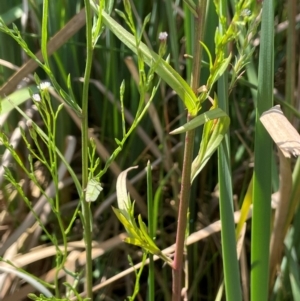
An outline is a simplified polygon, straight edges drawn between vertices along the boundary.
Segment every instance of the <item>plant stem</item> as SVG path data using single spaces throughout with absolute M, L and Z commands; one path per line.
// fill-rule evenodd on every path
M 154 214 L 153 210 L 154 206 L 153 202 L 152 181 L 152 174 L 151 165 L 149 161 L 147 163 L 147 199 L 148 207 L 147 205 L 148 211 L 148 224 L 149 234 L 152 239 L 155 239 L 155 235 L 154 226 L 155 223 L 154 218 Z M 155 299 L 155 283 L 154 266 L 153 255 L 149 254 L 149 263 L 148 284 L 148 301 L 154 301 Z
M 172 300 L 175 301 L 179 301 L 181 298 L 182 278 L 183 256 L 184 245 L 186 228 L 187 222 L 187 215 L 190 193 L 190 186 L 191 168 L 193 153 L 195 131 L 191 130 L 186 133 L 185 140 L 185 145 L 183 165 L 182 178 L 181 191 L 179 203 L 178 222 L 176 240 L 175 254 L 173 268 L 173 286 L 172 291 L 173 295 Z M 193 118 L 188 115 L 188 122 Z
M 191 181 L 191 168 L 193 157 L 195 130 L 186 131 L 185 141 L 185 145 L 183 165 L 182 178 L 181 190 L 179 203 L 178 222 L 176 240 L 175 252 L 173 268 L 172 298 L 172 301 L 177 301 L 181 300 L 182 277 L 183 257 L 184 246 L 187 221 L 187 215 L 190 195 Z M 204 25 L 207 2 L 207 0 L 199 0 L 196 10 L 198 16 L 195 21 L 195 27 L 196 27 L 194 40 L 193 67 L 191 79 L 191 87 L 195 94 L 196 94 L 199 83 L 201 68 L 201 44 L 199 43 L 202 39 L 204 30 Z M 188 122 L 195 117 L 188 114 L 187 119 Z
M 92 238 L 91 236 L 92 232 L 91 225 L 91 214 L 89 204 L 85 200 L 85 189 L 87 185 L 88 179 L 88 111 L 88 95 L 90 74 L 92 62 L 93 47 L 92 46 L 92 32 L 91 13 L 89 0 L 85 0 L 86 20 L 86 42 L 87 44 L 86 49 L 87 53 L 85 70 L 83 87 L 82 102 L 82 187 L 83 191 L 81 201 L 83 221 L 84 233 L 84 239 L 86 251 L 86 271 L 85 269 L 86 277 L 86 283 L 87 297 L 92 299 L 92 269 L 91 242 Z

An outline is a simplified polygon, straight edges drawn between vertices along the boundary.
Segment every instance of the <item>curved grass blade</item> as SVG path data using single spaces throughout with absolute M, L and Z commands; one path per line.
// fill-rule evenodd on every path
M 29 86 L 16 91 L 12 93 L 1 101 L 1 111 L 0 115 L 7 113 L 14 109 L 15 107 L 20 105 L 26 101 L 27 100 L 31 98 L 31 93 L 38 93 L 39 91 L 37 87 L 35 86 Z
M 145 44 L 141 42 L 139 46 L 139 50 L 143 55 L 144 62 L 150 67 L 154 65 L 156 66 L 155 72 L 173 89 L 175 90 L 178 95 L 182 100 L 187 109 L 192 116 L 196 116 L 196 115 L 200 108 L 200 102 L 198 101 L 196 96 L 188 84 L 168 63 L 157 54 L 149 49 Z M 135 53 L 137 53 L 136 40 L 134 36 L 117 23 L 114 19 L 109 16 L 106 12 L 102 11 L 102 15 L 104 24 L 129 48 Z
M 117 179 L 116 188 L 117 197 L 118 207 L 120 211 L 124 214 L 124 216 L 128 215 L 128 218 L 130 213 L 130 212 L 127 211 L 131 208 L 131 204 L 130 199 L 128 195 L 126 183 L 127 174 L 130 170 L 138 168 L 138 166 L 134 166 L 127 169 L 120 173 L 120 174 Z

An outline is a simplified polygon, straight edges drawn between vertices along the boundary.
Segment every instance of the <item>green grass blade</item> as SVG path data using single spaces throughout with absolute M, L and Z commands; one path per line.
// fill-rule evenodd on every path
M 259 62 L 258 83 L 258 95 L 256 113 L 255 140 L 255 162 L 253 184 L 253 207 L 252 230 L 251 259 L 251 301 L 255 301 L 268 300 L 269 280 L 269 255 L 271 204 L 271 186 L 272 142 L 270 137 L 264 128 L 259 119 L 262 113 L 273 106 L 273 87 L 274 69 L 273 71 L 274 43 L 273 31 L 274 25 L 274 9 L 272 0 L 266 0 L 263 5 L 261 38 Z
M 39 92 L 38 88 L 35 86 L 28 86 L 30 87 L 23 88 L 12 93 L 1 101 L 1 111 L 0 115 L 4 114 L 9 112 L 15 108 L 15 106 L 19 106 L 31 97 L 29 90 L 34 94 Z
M 165 0 L 166 11 L 169 28 L 170 32 L 169 35 L 173 38 L 171 39 L 170 40 L 171 48 L 171 52 L 173 59 L 174 57 L 174 62 L 175 70 L 178 71 L 179 71 L 179 62 L 176 58 L 180 57 L 179 56 L 178 43 L 177 44 L 178 38 L 178 31 L 176 27 L 176 13 L 175 15 L 172 7 L 173 1 L 171 0 L 167 0 L 166 2 Z
M 194 129 L 207 122 L 212 120 L 224 117 L 228 117 L 228 116 L 224 111 L 219 108 L 217 108 L 206 112 L 196 117 L 192 120 L 176 129 L 169 133 L 172 134 L 177 134 L 184 133 L 190 130 Z
M 226 296 L 226 300 L 230 300 L 241 301 L 242 299 L 241 291 L 239 270 L 236 247 L 235 228 L 233 212 L 232 178 L 230 164 L 230 151 L 229 136 L 227 132 L 218 149 L 218 172 L 220 196 L 220 213 L 222 228 L 221 232 L 224 275 Z M 226 75 L 224 75 L 218 80 L 219 104 L 226 113 L 228 110 L 228 105 L 226 95 L 227 88 L 226 81 Z
M 186 107 L 192 116 L 196 116 L 198 109 L 197 103 L 198 103 L 196 96 L 185 80 L 164 60 L 157 54 L 149 49 L 144 43 L 140 43 L 139 49 L 143 55 L 143 58 L 146 64 L 150 66 L 157 65 L 155 71 L 171 88 L 175 90 L 184 103 Z M 107 27 L 129 48 L 135 53 L 137 53 L 135 37 L 127 31 L 121 26 L 113 19 L 107 14 L 103 11 L 102 13 L 104 22 Z
M 1 17 L 5 23 L 6 25 L 10 24 L 20 18 L 24 12 L 22 8 L 22 4 L 15 6 L 6 12 L 2 14 L 1 13 Z
M 242 295 L 238 260 L 236 247 L 235 226 L 233 213 L 234 211 L 233 205 L 232 178 L 230 156 L 231 158 L 230 149 L 230 138 L 227 132 L 218 149 L 218 174 L 220 197 L 219 203 L 220 205 L 220 216 L 222 228 L 221 235 L 224 276 L 226 300 L 242 301 Z M 219 106 L 225 113 L 229 114 L 228 91 L 228 71 L 225 71 L 223 75 L 218 80 L 218 92 Z M 225 0 L 220 1 L 220 12 L 223 16 L 227 16 L 227 1 Z M 220 32 L 222 29 L 222 24 L 220 21 L 219 26 Z M 226 56 L 227 52 L 223 55 Z
M 43 4 L 42 27 L 42 33 L 41 46 L 41 50 L 44 61 L 46 66 L 49 68 L 48 56 L 47 51 L 48 32 L 47 26 L 48 28 L 48 0 L 45 0 Z

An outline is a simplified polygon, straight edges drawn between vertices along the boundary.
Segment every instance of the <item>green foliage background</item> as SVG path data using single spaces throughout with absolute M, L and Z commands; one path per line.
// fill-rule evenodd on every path
M 162 250 L 175 242 L 177 213 L 185 138 L 183 134 L 175 136 L 168 133 L 186 123 L 186 111 L 181 100 L 166 83 L 162 81 L 147 114 L 122 148 L 122 152 L 101 179 L 103 190 L 97 202 L 90 204 L 93 216 L 92 239 L 105 250 L 100 255 L 93 249 L 93 284 L 97 285 L 129 267 L 127 255 L 131 256 L 133 262 L 138 263 L 141 259 L 140 249 L 122 243 L 118 235 L 124 230 L 109 206 L 113 204 L 117 177 L 120 171 L 139 164 L 139 169 L 129 174 L 134 183 L 127 189 L 136 203 L 135 210 L 147 221 L 146 200 L 147 190 L 144 170 L 148 161 L 155 162 L 152 172 L 153 206 L 157 225 L 156 242 Z M 264 32 L 260 27 L 257 35 L 252 39 L 253 51 L 245 68 L 245 72 L 230 89 L 227 111 L 230 118 L 230 129 L 225 142 L 230 145 L 228 173 L 222 178 L 232 182 L 232 198 L 235 211 L 241 209 L 254 170 L 253 165 L 255 158 L 259 158 L 256 173 L 267 182 L 259 190 L 268 194 L 265 214 L 273 218 L 264 217 L 267 224 L 271 223 L 275 214 L 270 212 L 271 190 L 272 194 L 288 183 L 280 179 L 279 159 L 269 143 L 266 148 L 264 143 L 268 138 L 267 134 L 255 142 L 255 132 L 262 130 L 256 115 L 272 105 L 271 97 L 281 105 L 283 110 L 295 127 L 299 127 L 298 97 L 294 97 L 298 82 L 299 56 L 299 22 L 293 21 L 300 9 L 298 1 L 274 1 L 275 30 L 274 37 L 274 59 L 269 62 L 273 66 L 264 66 L 270 52 L 261 57 Z M 120 97 L 127 112 L 126 129 L 130 125 L 139 107 L 137 57 L 106 26 L 94 49 L 88 98 L 89 102 L 89 113 L 88 126 L 96 141 L 96 157 L 100 159 L 97 171 L 103 168 L 110 155 L 117 146 L 115 138 L 121 139 L 123 130 L 120 109 Z M 300 289 L 298 228 L 299 176 L 299 161 L 293 157 L 289 162 L 291 186 L 286 205 L 290 211 L 285 220 L 286 235 L 285 244 L 276 268 L 279 272 L 268 283 L 269 267 L 266 258 L 265 283 L 255 273 L 251 275 L 251 255 L 259 257 L 262 249 L 268 255 L 269 240 L 257 238 L 266 226 L 263 215 L 251 232 L 251 221 L 247 224 L 240 264 L 242 281 L 243 300 L 258 300 L 262 293 L 258 285 L 264 285 L 268 300 L 296 300 Z M 159 45 L 158 34 L 164 31 L 168 33 L 167 51 L 170 55 L 170 64 L 189 84 L 192 67 L 192 59 L 184 54 L 192 55 L 194 46 L 193 34 L 195 27 L 193 16 L 186 4 L 176 1 L 143 1 L 130 1 L 137 28 L 141 29 L 142 21 L 151 12 L 150 21 L 144 31 L 142 40 L 150 49 L 158 53 Z M 218 294 L 222 291 L 223 275 L 222 246 L 219 232 L 187 247 L 188 255 L 185 268 L 188 269 L 189 300 L 218 300 Z M 193 233 L 212 224 L 220 219 L 219 200 L 222 182 L 220 154 L 213 157 L 195 180 L 191 189 L 188 233 Z M 48 58 L 54 78 L 67 92 L 69 75 L 75 101 L 81 105 L 86 56 L 86 38 L 83 26 Z M 6 25 L 11 28 L 13 23 L 18 27 L 22 36 L 33 53 L 40 51 L 42 20 L 42 0 L 28 1 L 28 10 L 17 0 L 1 2 L 0 15 Z M 23 111 L 31 105 L 24 102 L 30 97 L 27 88 L 14 95 L 17 85 L 9 87 L 9 78 L 29 59 L 12 38 L 0 31 L 0 94 L 3 99 L 8 96 L 14 103 L 18 100 Z M 0 223 L 8 228 L 1 229 L 0 251 L 9 233 L 15 230 L 28 212 L 21 194 L 12 194 L 13 188 L 4 180 L 0 202 L 0 210 L 6 214 Z M 73 111 L 63 108 L 58 118 L 56 141 L 60 151 L 65 152 L 67 135 L 74 135 L 77 139 L 76 150 L 71 165 L 77 176 L 82 174 L 80 118 Z M 48 38 L 52 37 L 63 28 L 72 17 L 80 12 L 83 7 L 82 0 L 49 1 Z M 94 292 L 94 300 L 122 300 L 132 294 L 136 273 Z M 155 276 L 155 300 L 171 300 L 171 271 L 159 262 L 153 265 Z M 79 198 L 74 185 L 66 176 L 67 185 L 60 191 L 62 223 L 68 224 L 72 218 L 71 209 L 75 211 Z M 208 1 L 204 43 L 214 56 L 215 31 L 220 24 L 213 1 Z M 22 268 L 39 278 L 46 274 L 54 265 L 52 254 L 39 261 L 32 261 Z M 17 181 L 25 181 L 23 188 L 24 194 L 33 205 L 41 195 L 35 193 L 34 186 L 16 165 L 12 164 L 11 169 Z M 34 254 L 32 247 L 48 247 L 52 244 L 43 233 L 39 239 L 25 242 L 19 252 L 26 254 Z M 13 110 L 1 130 L 9 136 L 18 125 L 21 115 Z M 68 242 L 79 241 L 83 238 L 82 225 L 77 217 L 68 236 Z M 51 213 L 44 227 L 59 243 L 62 239 Z M 40 173 L 40 184 L 46 189 L 52 178 L 36 160 L 35 170 Z M 140 300 L 146 300 L 147 284 L 147 267 L 139 277 L 140 284 L 139 295 Z M 209 73 L 207 53 L 203 51 L 203 58 L 200 85 L 206 83 Z M 225 23 L 231 19 L 235 1 L 222 1 L 226 16 Z M 28 155 L 26 145 L 22 142 L 16 150 L 25 165 Z M 200 126 L 195 133 L 195 154 L 198 152 L 203 130 Z M 274 89 L 263 82 L 273 71 L 267 68 L 274 69 Z M 113 10 L 110 16 L 128 30 L 124 20 Z M 40 67 L 35 71 L 41 81 L 48 80 L 48 76 Z M 79 273 L 77 289 L 79 293 L 84 291 L 84 279 Z M 26 75 L 30 80 L 24 84 L 34 90 L 36 85 L 29 71 Z M 236 44 L 230 44 L 228 48 L 234 57 L 238 55 Z M 212 88 L 211 96 L 222 91 L 220 82 Z M 260 7 L 259 1 L 249 1 L 253 12 Z M 59 281 L 60 295 L 65 296 L 64 279 Z M 124 12 L 124 5 L 119 1 L 115 1 L 114 7 Z M 51 100 L 54 108 L 59 106 L 58 99 L 52 96 Z M 227 75 L 229 84 L 233 75 L 230 64 Z M 209 109 L 209 102 L 204 102 L 201 113 Z M 125 84 L 124 94 L 120 96 L 120 89 L 123 80 Z M 264 96 L 271 101 L 259 107 Z M 254 199 L 258 200 L 262 196 L 254 189 Z M 40 117 L 35 116 L 35 121 L 43 127 Z M 158 83 L 158 75 L 154 75 L 153 85 Z M 261 185 L 254 176 L 254 187 Z M 263 165 L 269 157 L 269 169 Z M 250 278 L 254 286 L 250 296 Z M 283 24 L 287 19 L 290 23 L 290 28 Z M 265 23 L 273 28 L 273 20 Z M 27 300 L 24 292 L 20 300 Z M 81 261 L 79 270 L 83 270 L 84 265 Z

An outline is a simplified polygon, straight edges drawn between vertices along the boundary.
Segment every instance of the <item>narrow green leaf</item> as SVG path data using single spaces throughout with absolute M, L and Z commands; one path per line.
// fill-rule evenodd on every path
M 229 134 L 226 133 L 218 148 L 218 170 L 219 196 L 220 216 L 222 229 L 221 233 L 222 249 L 222 257 L 225 288 L 226 300 L 242 301 L 242 297 L 241 282 L 236 245 L 233 201 L 232 190 L 232 184 L 230 144 Z M 219 107 L 223 109 L 227 113 L 229 113 L 228 86 L 228 70 L 226 70 L 222 76 L 218 79 L 217 86 L 219 103 Z M 228 0 L 215 1 L 219 6 L 219 24 L 218 28 L 221 40 L 226 34 L 228 7 Z M 227 47 L 222 47 L 222 49 L 218 55 L 227 56 Z
M 145 224 L 142 220 L 141 215 L 139 215 L 138 218 L 138 220 L 140 228 L 142 234 L 144 239 L 150 247 L 154 250 L 155 254 L 161 252 L 159 248 L 157 247 L 155 243 L 151 238 L 148 233 L 148 230 Z
M 225 59 L 221 61 L 223 62 L 218 62 L 213 68 L 211 71 L 211 74 L 208 80 L 208 84 L 207 84 L 210 90 L 211 89 L 213 85 L 222 75 L 226 70 L 227 69 L 232 57 L 231 54 Z
M 22 17 L 23 14 L 25 13 L 23 9 L 21 4 L 17 6 L 15 6 L 9 10 L 2 14 L 1 13 L 1 18 L 7 25 L 13 22 Z
M 184 0 L 185 3 L 189 9 L 192 14 L 196 17 L 198 17 L 197 11 L 196 10 L 196 6 L 194 2 L 190 0 Z
M 139 46 L 139 50 L 143 55 L 144 60 L 147 65 L 151 67 L 153 65 L 158 64 L 155 71 L 171 88 L 175 90 L 184 103 L 186 107 L 191 115 L 195 116 L 200 108 L 200 104 L 196 96 L 190 87 L 184 79 L 163 59 L 157 54 L 148 48 L 145 44 L 141 42 Z M 121 26 L 113 19 L 106 13 L 102 10 L 103 21 L 108 28 L 129 48 L 135 53 L 137 53 L 136 42 L 135 37 Z
M 26 101 L 26 100 L 30 99 L 31 95 L 39 92 L 38 88 L 35 86 L 31 86 L 29 87 L 23 88 L 14 92 L 2 100 L 1 101 L 1 114 L 7 113 L 14 109 L 15 107 L 20 105 Z M 31 89 L 31 94 L 30 92 Z
M 206 43 L 204 43 L 200 41 L 200 42 L 208 57 L 209 61 L 209 69 L 211 70 L 213 67 L 212 55 L 211 54 L 208 47 L 204 44 Z
M 48 56 L 47 50 L 48 32 L 48 12 L 49 14 L 48 5 L 48 0 L 44 0 L 43 3 L 42 22 L 42 26 L 41 45 L 41 50 L 44 61 L 46 66 L 49 67 Z
M 122 147 L 122 143 L 119 139 L 115 138 L 115 141 L 118 146 Z
M 143 242 L 136 238 L 131 237 L 127 237 L 123 240 L 127 243 L 132 244 L 138 246 L 142 248 L 146 247 L 145 246 Z
M 130 237 L 140 238 L 140 233 L 139 235 L 140 230 L 137 227 L 135 223 L 136 222 L 132 223 L 132 219 L 125 216 L 124 215 L 122 211 L 116 208 L 112 207 L 113 210 L 115 214 L 126 230 Z
M 222 109 L 218 108 L 216 108 L 208 111 L 196 117 L 189 122 L 170 132 L 170 134 L 180 134 L 196 128 L 204 123 L 212 120 L 215 119 L 223 117 L 228 117 L 228 116 Z
M 230 123 L 230 118 L 224 113 L 226 116 L 221 117 L 215 124 L 214 121 L 209 121 L 205 126 L 203 133 L 202 141 L 200 146 L 199 153 L 192 163 L 191 182 L 195 179 L 195 177 L 199 174 L 218 147 L 223 139 L 228 130 Z
M 216 80 L 225 72 L 228 67 L 232 57 L 232 56 L 231 52 L 228 57 L 222 61 L 221 66 L 219 66 L 218 71 L 216 74 L 216 79 L 214 80 Z

